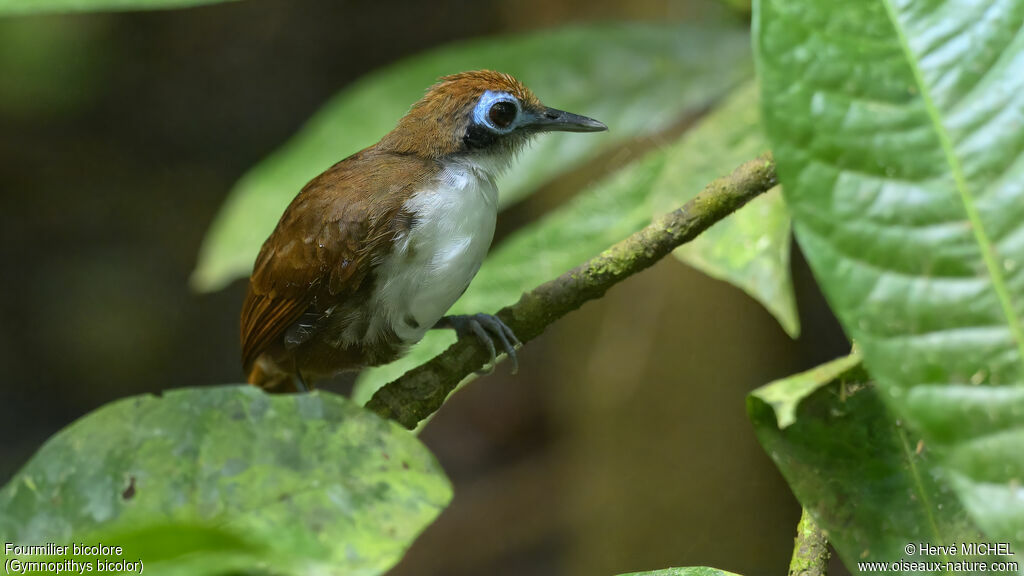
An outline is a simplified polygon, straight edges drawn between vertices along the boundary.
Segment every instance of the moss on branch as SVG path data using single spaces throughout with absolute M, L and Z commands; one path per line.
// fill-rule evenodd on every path
M 610 288 L 626 278 L 647 268 L 754 198 L 777 184 L 774 161 L 768 154 L 742 164 L 729 175 L 714 181 L 684 206 L 658 218 L 651 224 L 572 270 L 524 294 L 517 303 L 498 312 L 497 316 L 509 326 L 524 343 L 540 335 L 548 325 L 591 300 L 599 298 Z M 410 429 L 441 407 L 446 398 L 466 376 L 482 368 L 488 360 L 488 354 L 474 341 L 460 340 L 428 362 L 410 371 L 377 391 L 366 406 L 383 417 L 393 419 Z
M 817 525 L 804 508 L 799 522 L 788 576 L 826 576 L 830 554 L 827 539 L 823 531 Z

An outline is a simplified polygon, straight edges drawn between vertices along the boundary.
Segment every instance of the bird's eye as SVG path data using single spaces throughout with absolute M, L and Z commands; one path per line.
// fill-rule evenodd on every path
M 500 128 L 506 128 L 512 124 L 517 114 L 517 108 L 513 103 L 506 101 L 500 101 L 492 105 L 488 113 L 489 118 L 495 127 Z

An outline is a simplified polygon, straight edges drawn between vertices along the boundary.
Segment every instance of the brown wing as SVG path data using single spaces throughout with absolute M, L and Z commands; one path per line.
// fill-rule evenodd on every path
M 348 158 L 311 181 L 291 203 L 257 257 L 241 316 L 242 361 L 246 374 L 258 357 L 277 341 L 316 302 L 337 301 L 356 292 L 382 255 L 388 251 L 393 238 L 409 220 L 402 217 L 404 203 L 422 183 L 436 174 L 438 167 L 433 161 L 379 152 L 370 148 Z

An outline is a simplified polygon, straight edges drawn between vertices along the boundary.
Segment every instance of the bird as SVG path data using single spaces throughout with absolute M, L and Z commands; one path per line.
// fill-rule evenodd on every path
M 489 249 L 494 233 L 498 207 L 497 179 L 533 137 L 546 131 L 593 132 L 608 130 L 606 125 L 594 119 L 545 106 L 524 84 L 510 75 L 484 69 L 440 77 L 380 141 L 338 162 L 306 184 L 290 203 L 256 258 L 241 313 L 242 366 L 249 383 L 272 392 L 304 392 L 312 389 L 316 381 L 345 372 L 389 363 L 402 355 L 431 329 L 454 329 L 459 338 L 475 338 L 488 350 L 493 368 L 498 345 L 518 367 L 516 334 L 493 314 L 445 315 L 476 275 Z

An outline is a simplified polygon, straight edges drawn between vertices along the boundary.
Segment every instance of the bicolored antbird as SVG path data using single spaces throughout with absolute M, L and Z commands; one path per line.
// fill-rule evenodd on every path
M 511 76 L 491 71 L 473 71 L 441 78 L 378 143 L 346 158 L 309 182 L 290 204 L 258 255 L 241 315 L 242 362 L 250 383 L 271 390 L 305 390 L 308 382 L 344 371 L 393 361 L 432 328 L 454 328 L 460 337 L 473 336 L 488 347 L 493 363 L 496 343 L 515 361 L 517 338 L 500 320 L 491 315 L 444 316 L 479 270 L 492 240 L 497 212 L 496 178 L 534 134 L 550 131 L 591 132 L 608 129 L 599 121 L 544 106 L 532 92 Z

